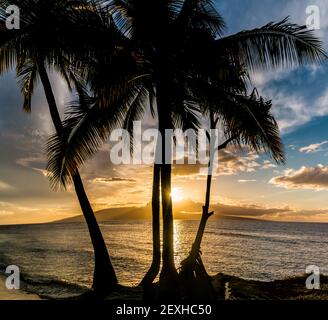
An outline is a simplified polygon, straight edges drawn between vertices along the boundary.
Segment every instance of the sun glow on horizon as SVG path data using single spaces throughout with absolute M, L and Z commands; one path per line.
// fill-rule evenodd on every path
M 183 200 L 184 198 L 182 190 L 183 189 L 179 187 L 175 187 L 173 188 L 172 189 L 171 193 L 172 201 L 174 202 L 178 202 Z

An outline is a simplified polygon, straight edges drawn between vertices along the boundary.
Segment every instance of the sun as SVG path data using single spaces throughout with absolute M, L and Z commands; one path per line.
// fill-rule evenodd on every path
M 178 202 L 183 200 L 184 198 L 182 194 L 182 188 L 178 187 L 174 187 L 176 188 L 172 188 L 171 195 L 173 203 L 174 202 Z

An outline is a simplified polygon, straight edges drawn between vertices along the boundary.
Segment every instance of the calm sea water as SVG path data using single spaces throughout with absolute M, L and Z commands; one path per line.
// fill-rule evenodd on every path
M 264 222 L 258 221 L 222 219 L 218 221 L 210 221 L 203 242 L 202 250 L 204 263 L 211 275 L 220 272 L 249 279 L 254 279 L 266 281 L 304 274 L 306 266 L 316 264 L 323 273 L 328 273 L 328 230 L 328 224 Z M 93 265 L 93 253 L 86 227 L 82 222 L 73 224 L 57 224 L 6 226 L 0 226 L 0 267 L 4 267 L 10 264 L 14 264 L 20 267 L 29 291 L 39 292 L 51 296 L 58 296 L 76 292 L 91 285 Z M 136 285 L 142 279 L 151 261 L 152 254 L 151 231 L 151 224 L 147 221 L 121 221 L 100 224 L 120 282 L 126 285 Z M 198 221 L 175 221 L 175 258 L 177 267 L 189 251 L 198 225 Z

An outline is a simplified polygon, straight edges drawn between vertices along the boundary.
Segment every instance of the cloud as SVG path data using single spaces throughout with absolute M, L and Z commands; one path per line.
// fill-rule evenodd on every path
M 272 178 L 269 182 L 271 184 L 288 189 L 295 189 L 320 190 L 328 190 L 328 166 L 319 165 L 315 167 L 306 167 L 304 166 L 297 170 L 290 169 L 286 171 L 284 175 Z
M 245 204 L 240 204 L 231 205 L 223 204 L 217 204 L 211 207 L 221 215 L 235 216 L 244 217 L 267 217 L 275 215 L 290 212 L 292 210 L 288 207 L 279 208 L 273 207 L 267 207 L 255 204 Z
M 309 122 L 318 117 L 322 117 L 328 115 L 328 90 L 327 88 L 315 91 L 308 90 L 304 87 L 300 92 L 298 88 L 294 88 L 295 84 L 291 83 L 285 83 L 282 82 L 278 84 L 270 84 L 263 88 L 259 88 L 259 92 L 265 97 L 272 100 L 273 106 L 273 113 L 277 120 L 280 129 L 283 134 L 292 132 L 301 126 Z M 300 78 L 305 77 L 295 73 L 294 76 Z M 319 77 L 317 77 L 317 82 L 319 82 Z
M 276 168 L 277 166 L 270 161 L 269 160 L 265 160 L 263 163 L 262 167 L 261 168 L 261 169 L 265 169 Z
M 108 178 L 96 178 L 91 182 L 96 183 L 102 183 L 106 184 L 113 183 L 135 183 L 136 181 L 135 179 L 127 178 L 115 177 L 112 177 Z
M 10 224 L 33 223 L 43 223 L 58 220 L 69 216 L 73 216 L 79 214 L 81 210 L 75 210 L 72 206 L 63 204 L 62 202 L 58 201 L 55 203 L 48 203 L 50 202 L 34 204 L 33 206 L 27 206 L 11 202 L 4 202 L 0 201 L 0 224 Z
M 289 147 L 287 148 L 290 148 L 292 150 L 296 150 L 296 146 L 292 144 L 287 146 Z
M 52 176 L 52 173 L 44 169 L 46 166 L 46 156 L 40 153 L 38 153 L 33 156 L 24 157 L 22 158 L 18 158 L 15 163 L 23 167 L 29 168 L 39 173 L 45 177 L 49 177 Z
M 225 150 L 219 154 L 218 161 L 218 168 L 217 172 L 221 175 L 232 175 L 236 174 L 240 172 L 248 172 L 246 173 L 255 172 L 261 165 L 256 161 L 260 156 L 252 152 L 249 152 L 245 154 L 236 154 L 233 149 L 232 151 L 229 150 Z
M 5 191 L 9 190 L 13 190 L 14 188 L 14 187 L 8 184 L 7 183 L 0 180 L 0 191 L 4 191 L 5 189 Z
M 300 152 L 310 154 L 308 153 L 313 153 L 321 151 L 323 151 L 322 146 L 327 144 L 328 142 L 328 141 L 324 141 L 320 143 L 311 144 L 307 146 L 303 147 L 299 149 Z
M 290 68 L 292 69 L 274 70 L 264 70 L 266 71 L 259 70 L 255 71 L 251 78 L 252 82 L 252 85 L 253 83 L 255 87 L 262 87 L 268 84 L 273 81 L 280 81 L 284 80 L 289 77 L 291 73 L 296 69 L 294 68 Z
M 268 217 L 269 219 L 285 221 L 294 221 L 315 222 L 328 222 L 328 209 L 324 209 L 304 210 L 291 209 L 289 210 L 284 212 L 280 212 L 275 214 Z M 267 218 L 264 216 L 260 218 Z
M 0 217 L 7 216 L 14 214 L 14 213 L 11 207 L 12 207 L 11 204 L 5 202 L 1 202 L 0 200 Z
M 173 175 L 178 176 L 196 176 L 200 175 L 207 170 L 207 166 L 199 163 L 195 163 L 197 164 L 177 164 L 173 165 L 172 170 Z
M 221 216 L 230 216 L 254 218 L 267 218 L 275 216 L 281 214 L 285 214 L 295 211 L 287 206 L 266 206 L 258 204 L 252 203 L 240 202 L 233 200 L 226 199 L 219 203 L 211 203 L 210 210 L 215 212 L 214 218 L 218 218 Z M 174 205 L 175 217 L 177 217 L 180 212 L 194 214 L 196 213 L 201 214 L 202 203 L 196 202 L 189 200 L 185 200 Z
M 258 181 L 254 179 L 246 180 L 240 179 L 242 180 L 238 180 L 239 183 L 248 183 L 254 182 Z
M 214 210 L 218 217 L 222 215 L 227 216 L 232 216 L 250 218 L 254 218 L 267 220 L 288 221 L 302 221 L 309 222 L 324 221 L 328 222 L 328 208 L 316 209 L 303 209 L 295 208 L 285 205 L 286 206 L 263 205 L 251 203 L 239 202 L 230 202 L 226 202 L 213 204 L 210 210 Z
M 216 159 L 214 163 L 214 167 L 213 172 L 215 172 L 219 175 L 233 175 L 237 174 L 241 172 L 245 172 L 249 173 L 254 171 L 261 166 L 256 160 L 260 157 L 256 153 L 250 152 L 245 148 L 237 151 L 235 147 L 231 147 L 226 150 L 223 150 L 217 153 Z M 195 177 L 198 176 L 207 175 L 207 165 L 203 165 L 199 163 L 195 164 L 177 164 L 173 166 L 173 171 L 172 171 L 175 176 L 191 176 Z
M 96 155 L 93 159 L 86 164 L 81 172 L 84 183 L 89 196 L 92 200 L 94 209 L 98 210 L 110 207 L 119 203 L 124 206 L 128 201 L 137 205 L 143 204 L 151 199 L 152 181 L 152 166 L 121 165 L 117 166 L 112 165 L 108 159 L 108 151 L 102 151 Z
M 310 65 L 299 67 L 260 71 L 258 70 L 251 74 L 252 83 L 258 90 L 261 95 L 272 101 L 273 105 L 273 111 L 283 134 L 288 133 L 318 117 L 328 115 L 327 64 L 315 65 Z M 328 0 L 313 0 L 310 2 L 307 0 L 267 0 L 263 1 L 253 0 L 249 0 L 243 4 L 239 1 L 217 1 L 217 5 L 221 13 L 225 18 L 230 34 L 237 32 L 243 29 L 252 29 L 266 24 L 270 21 L 280 21 L 289 15 L 291 22 L 304 25 L 309 15 L 306 12 L 306 8 L 310 5 L 317 5 L 320 10 L 320 30 L 315 30 L 315 34 L 320 37 L 323 42 L 324 47 L 327 48 L 328 41 Z M 270 7 L 270 11 L 266 9 Z
M 287 133 L 291 132 L 300 126 L 307 123 L 320 114 L 324 115 L 328 113 L 328 110 L 324 111 L 319 108 L 317 100 L 315 103 L 316 107 L 309 108 L 307 103 L 300 93 L 296 92 L 292 93 L 290 91 L 286 91 L 281 88 L 270 87 L 263 90 L 265 96 L 273 100 L 273 112 L 278 122 L 279 127 L 282 133 Z
M 46 156 L 40 153 L 32 156 L 31 156 L 20 158 L 16 160 L 16 163 L 24 167 L 45 166 L 46 160 Z

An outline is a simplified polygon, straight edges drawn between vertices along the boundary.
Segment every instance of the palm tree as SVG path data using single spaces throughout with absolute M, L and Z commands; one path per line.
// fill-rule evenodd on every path
M 23 109 L 27 112 L 31 112 L 31 102 L 35 86 L 39 78 L 41 80 L 48 104 L 51 118 L 57 134 L 61 136 L 63 129 L 61 120 L 48 74 L 47 68 L 55 69 L 61 73 L 67 82 L 70 88 L 75 85 L 77 92 L 81 90 L 72 68 L 71 62 L 73 58 L 72 52 L 68 48 L 77 48 L 78 43 L 77 38 L 83 43 L 79 35 L 78 26 L 85 22 L 79 11 L 88 4 L 84 1 L 56 0 L 14 0 L 9 2 L 19 7 L 22 21 L 20 30 L 7 30 L 2 27 L 0 42 L 0 69 L 1 73 L 11 69 L 16 65 L 17 75 L 21 86 L 24 99 Z M 100 229 L 84 188 L 79 172 L 76 170 L 71 174 L 77 196 L 88 227 L 93 246 L 95 257 L 95 262 L 92 288 L 97 292 L 102 293 L 107 292 L 117 285 L 117 279 Z M 9 5 L 8 1 L 1 1 L 1 20 L 6 19 L 5 9 Z M 72 46 L 74 38 L 74 47 Z
M 271 101 L 266 101 L 259 96 L 255 88 L 250 96 L 233 93 L 228 93 L 225 102 L 221 99 L 221 103 L 225 104 L 224 111 L 219 114 L 215 113 L 218 109 L 211 107 L 209 111 L 210 123 L 210 129 L 216 129 L 218 122 L 224 129 L 225 141 L 216 148 L 215 141 L 216 137 L 211 135 L 210 130 L 208 133 L 210 159 L 208 165 L 208 171 L 206 189 L 205 203 L 202 209 L 202 215 L 195 239 L 188 257 L 181 262 L 181 266 L 179 274 L 184 284 L 186 294 L 190 297 L 196 298 L 214 298 L 213 291 L 211 284 L 211 279 L 208 275 L 201 259 L 201 244 L 208 219 L 215 213 L 209 211 L 212 178 L 214 163 L 214 155 L 216 151 L 224 150 L 229 144 L 233 144 L 237 147 L 245 146 L 258 153 L 269 153 L 277 164 L 285 163 L 285 156 L 282 142 L 279 133 L 279 128 L 273 116 L 270 111 L 272 106 Z M 220 100 L 217 96 L 213 102 L 206 101 L 212 105 L 216 103 Z
M 120 34 L 117 45 L 110 39 L 111 50 L 116 53 L 109 59 L 98 59 L 88 78 L 93 92 L 93 100 L 86 109 L 75 106 L 64 126 L 67 130 L 67 140 L 63 145 L 54 136 L 49 143 L 50 170 L 55 173 L 52 180 L 63 182 L 92 155 L 97 151 L 102 142 L 106 140 L 111 129 L 118 125 L 128 122 L 121 119 L 127 114 L 129 120 L 140 118 L 145 110 L 145 100 L 150 98 L 152 112 L 157 115 L 159 131 L 163 136 L 164 130 L 178 127 L 193 128 L 198 127 L 199 102 L 210 90 L 216 75 L 231 72 L 222 66 L 228 58 L 229 64 L 240 69 L 240 65 L 252 71 L 257 68 L 284 67 L 311 62 L 320 62 L 326 57 L 320 41 L 307 28 L 289 23 L 286 19 L 278 23 L 271 23 L 259 29 L 245 31 L 223 38 L 224 23 L 211 0 L 187 0 L 183 1 L 163 0 L 113 0 L 104 2 L 115 28 Z M 163 232 L 162 269 L 160 275 L 160 287 L 164 292 L 175 294 L 178 290 L 178 277 L 174 262 L 173 218 L 171 192 L 171 164 L 162 162 L 159 166 L 159 178 L 154 179 L 155 184 L 160 180 L 163 221 Z M 154 211 L 154 222 L 157 231 L 157 207 Z M 162 146 L 171 143 L 164 138 Z

